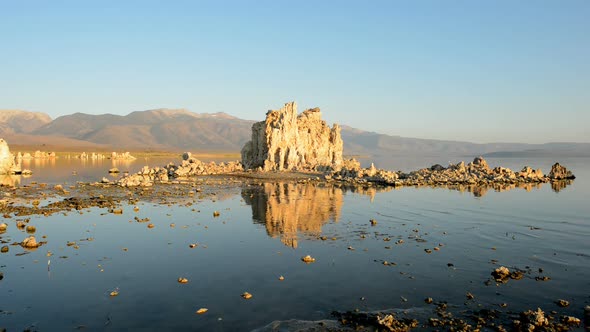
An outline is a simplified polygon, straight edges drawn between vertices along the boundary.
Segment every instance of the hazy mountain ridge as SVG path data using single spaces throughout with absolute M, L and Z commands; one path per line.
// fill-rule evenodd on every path
M 254 121 L 240 119 L 225 113 L 194 113 L 185 109 L 162 109 L 136 111 L 123 116 L 110 114 L 95 115 L 80 113 L 62 116 L 52 120 L 47 114 L 22 111 L 0 111 L 0 133 L 10 144 L 58 146 L 62 144 L 70 146 L 139 150 L 208 151 L 240 151 L 242 147 L 251 137 L 251 127 Z M 536 144 L 514 143 L 489 143 L 485 144 L 457 141 L 411 138 L 381 134 L 362 130 L 343 125 L 342 130 L 345 155 L 356 155 L 369 157 L 377 161 L 386 159 L 416 156 L 433 156 L 464 157 L 479 155 L 494 157 L 558 156 L 567 157 L 590 157 L 590 143 L 556 143 Z
M 4 135 L 7 134 L 28 133 L 52 121 L 51 117 L 47 114 L 39 112 L 31 112 L 19 110 L 0 110 L 0 134 Z
M 224 113 L 194 113 L 184 109 L 154 109 L 156 110 L 136 111 L 124 116 L 108 114 L 94 115 L 79 113 L 62 116 L 35 130 L 31 134 L 38 135 L 61 136 L 79 140 L 131 149 L 168 150 L 188 150 L 195 149 L 213 151 L 239 151 L 249 138 L 251 125 L 254 121 L 242 120 Z

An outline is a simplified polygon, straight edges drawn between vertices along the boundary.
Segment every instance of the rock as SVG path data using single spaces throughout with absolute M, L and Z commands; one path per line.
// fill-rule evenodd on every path
M 120 170 L 118 168 L 114 167 L 115 168 L 110 168 L 108 172 L 111 174 L 116 174 L 120 173 Z
M 302 256 L 301 260 L 306 263 L 310 263 L 315 262 L 315 258 L 314 258 L 309 255 L 307 255 L 303 257 Z
M 548 176 L 550 179 L 554 180 L 558 180 L 575 179 L 575 177 L 572 172 L 568 170 L 563 166 L 562 167 L 559 163 L 555 163 L 551 168 L 550 172 Z
M 34 236 L 31 236 L 26 238 L 21 242 L 21 246 L 25 248 L 36 248 L 40 246 L 40 245 L 36 240 Z
M 203 314 L 207 312 L 209 310 L 206 308 L 201 308 L 197 310 L 196 313 L 197 314 Z
M 500 282 L 506 280 L 510 277 L 510 270 L 507 268 L 503 266 L 501 266 L 493 271 L 492 274 L 495 280 Z
M 26 232 L 29 233 L 35 233 L 36 231 L 36 227 L 31 225 L 27 226 L 26 227 Z
M 19 168 L 15 162 L 15 159 L 12 153 L 10 153 L 9 147 L 7 143 L 4 139 L 0 139 L 0 174 L 14 174 Z
M 309 109 L 297 116 L 297 106 L 294 101 L 286 104 L 279 110 L 272 110 L 267 112 L 265 121 L 255 123 L 252 127 L 252 140 L 246 143 L 241 152 L 244 169 L 255 169 L 260 167 L 265 171 L 306 170 L 316 170 L 324 168 L 339 170 L 343 161 L 342 157 L 343 143 L 340 132 L 340 127 L 336 124 L 331 128 L 322 120 L 319 108 Z
M 9 252 L 9 246 L 5 245 L 1 247 L 0 250 L 1 253 L 5 253 Z
M 556 304 L 560 307 L 568 307 L 570 303 L 569 302 L 569 301 L 561 299 L 560 299 L 556 301 Z
M 183 284 L 188 283 L 188 279 L 183 277 L 179 277 L 177 280 L 178 282 Z
M 5 223 L 0 223 L 0 232 L 5 232 L 7 229 L 8 225 Z
M 241 294 L 241 297 L 247 300 L 252 298 L 254 296 L 248 292 L 243 292 L 245 293 Z
M 400 320 L 396 319 L 395 314 L 389 314 L 382 317 L 378 315 L 376 318 L 378 325 L 384 327 L 388 330 L 397 332 L 398 331 L 408 331 L 414 328 L 418 327 L 419 323 L 417 320 L 411 319 L 406 319 Z
M 483 157 L 479 156 L 479 157 L 474 158 L 473 163 L 472 161 L 473 165 L 477 166 L 485 170 L 489 170 L 489 167 L 487 163 Z

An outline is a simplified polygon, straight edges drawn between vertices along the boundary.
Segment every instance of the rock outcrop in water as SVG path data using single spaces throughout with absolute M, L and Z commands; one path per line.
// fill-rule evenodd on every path
M 205 163 L 193 157 L 190 152 L 185 152 L 182 157 L 182 162 L 178 165 L 171 163 L 163 167 L 159 167 L 151 168 L 146 166 L 138 173 L 126 176 L 117 181 L 117 184 L 127 187 L 140 186 L 150 186 L 157 182 L 164 183 L 168 182 L 170 178 L 183 178 L 201 175 L 208 175 L 227 174 L 242 171 L 243 169 L 241 162 L 215 163 L 216 162 Z
M 476 185 L 543 183 L 576 178 L 571 172 L 557 163 L 553 166 L 548 176 L 544 175 L 540 169 L 534 170 L 526 165 L 520 172 L 514 172 L 508 168 L 498 167 L 491 169 L 482 157 L 477 157 L 470 163 L 466 165 L 462 162 L 445 167 L 437 164 L 430 167 L 407 173 L 377 169 L 372 165 L 368 168 L 361 168 L 357 164 L 353 164 L 338 171 L 334 171 L 326 176 L 327 179 L 341 180 L 351 182 L 364 183 L 371 182 L 385 185 L 402 186 L 431 185 L 448 185 L 453 184 Z
M 15 166 L 14 156 L 10 152 L 8 145 L 4 139 L 0 139 L 0 174 L 10 174 L 12 170 Z
M 555 180 L 568 180 L 575 179 L 575 177 L 572 173 L 572 172 L 568 170 L 564 167 L 559 164 L 560 163 L 555 163 L 552 167 L 548 176 L 550 179 Z
M 252 140 L 246 143 L 241 152 L 244 169 L 260 169 L 264 171 L 307 170 L 318 170 L 327 168 L 340 169 L 343 162 L 342 158 L 343 144 L 339 127 L 336 123 L 331 129 L 321 118 L 320 108 L 309 109 L 298 115 L 296 102 L 290 102 L 279 110 L 272 110 L 267 112 L 265 121 L 255 123 L 252 127 Z
M 15 161 L 15 156 L 10 152 L 8 144 L 5 140 L 0 138 L 0 174 L 4 175 L 7 174 L 31 174 L 30 170 L 22 170 L 20 160 Z

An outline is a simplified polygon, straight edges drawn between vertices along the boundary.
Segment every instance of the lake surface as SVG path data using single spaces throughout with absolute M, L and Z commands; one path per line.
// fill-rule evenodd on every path
M 0 254 L 0 326 L 12 331 L 28 328 L 41 331 L 141 329 L 145 331 L 180 330 L 225 331 L 290 330 L 296 327 L 319 326 L 306 321 L 332 320 L 331 311 L 357 310 L 369 312 L 406 309 L 420 318 L 434 309 L 423 301 L 427 297 L 446 302 L 457 316 L 488 307 L 509 314 L 537 308 L 583 318 L 583 307 L 590 304 L 590 159 L 559 160 L 578 177 L 569 185 L 560 189 L 547 184 L 503 191 L 481 189 L 460 191 L 446 188 L 350 188 L 323 183 L 263 182 L 235 183 L 222 178 L 198 179 L 186 188 L 187 196 L 173 198 L 147 198 L 131 204 L 122 201 L 123 214 L 108 213 L 107 209 L 93 208 L 50 215 L 2 218 L 9 228 L 0 238 L 7 244 L 22 241 L 28 234 L 14 226 L 18 220 L 29 219 L 28 225 L 35 225 L 37 239 L 48 243 L 33 251 L 9 244 L 9 252 Z M 17 180 L 22 185 L 38 182 L 75 185 L 76 181 L 99 181 L 113 165 L 107 160 L 101 164 L 59 159 L 33 167 L 34 176 Z M 527 165 L 547 171 L 555 160 L 488 159 L 490 166 L 502 165 L 517 170 Z M 499 266 L 525 271 L 525 278 L 504 283 L 493 282 L 490 273 Z M 133 172 L 143 167 L 145 161 L 137 161 L 117 168 Z M 570 306 L 562 309 L 554 303 L 558 299 L 569 300 Z M 309 254 L 317 260 L 309 265 L 300 259 Z M 147 228 L 147 223 L 135 221 L 148 217 L 155 228 Z M 240 297 L 245 291 L 254 295 L 249 301 Z M 150 166 L 164 165 L 166 161 L 152 160 Z M 209 311 L 199 316 L 195 311 L 205 307 Z M 188 283 L 178 283 L 178 277 L 188 278 Z M 468 292 L 475 296 L 471 301 L 465 297 Z M 109 296 L 115 289 L 119 296 Z M 414 168 L 430 166 L 423 163 Z

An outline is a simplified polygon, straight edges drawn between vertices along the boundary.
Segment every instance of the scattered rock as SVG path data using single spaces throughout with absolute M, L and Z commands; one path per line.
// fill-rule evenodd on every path
M 243 292 L 245 293 L 241 294 L 241 297 L 247 300 L 252 298 L 254 296 L 248 292 Z
M 9 246 L 5 245 L 1 247 L 0 250 L 1 253 L 5 253 L 9 252 Z
M 36 248 L 40 246 L 41 244 L 37 242 L 34 236 L 31 236 L 26 238 L 20 243 L 22 247 L 27 248 Z
M 569 301 L 561 299 L 560 299 L 556 301 L 556 304 L 560 307 L 568 307 L 570 303 L 569 302 Z
M 316 259 L 310 256 L 311 255 L 307 255 L 303 257 L 302 256 L 301 260 L 306 263 L 311 263 L 315 262 Z
M 26 231 L 27 233 L 31 233 L 31 234 L 36 232 L 36 227 L 34 226 L 30 225 L 26 227 Z
M 492 274 L 492 275 L 496 281 L 500 282 L 504 281 L 508 279 L 510 275 L 510 270 L 507 268 L 503 266 L 501 266 L 493 271 Z
M 197 310 L 196 313 L 197 314 L 203 314 L 207 312 L 209 310 L 206 308 L 201 308 Z
M 8 225 L 5 223 L 0 223 L 0 232 L 5 232 L 7 229 Z
M 176 280 L 180 283 L 184 284 L 188 283 L 188 279 L 183 277 L 180 277 Z

